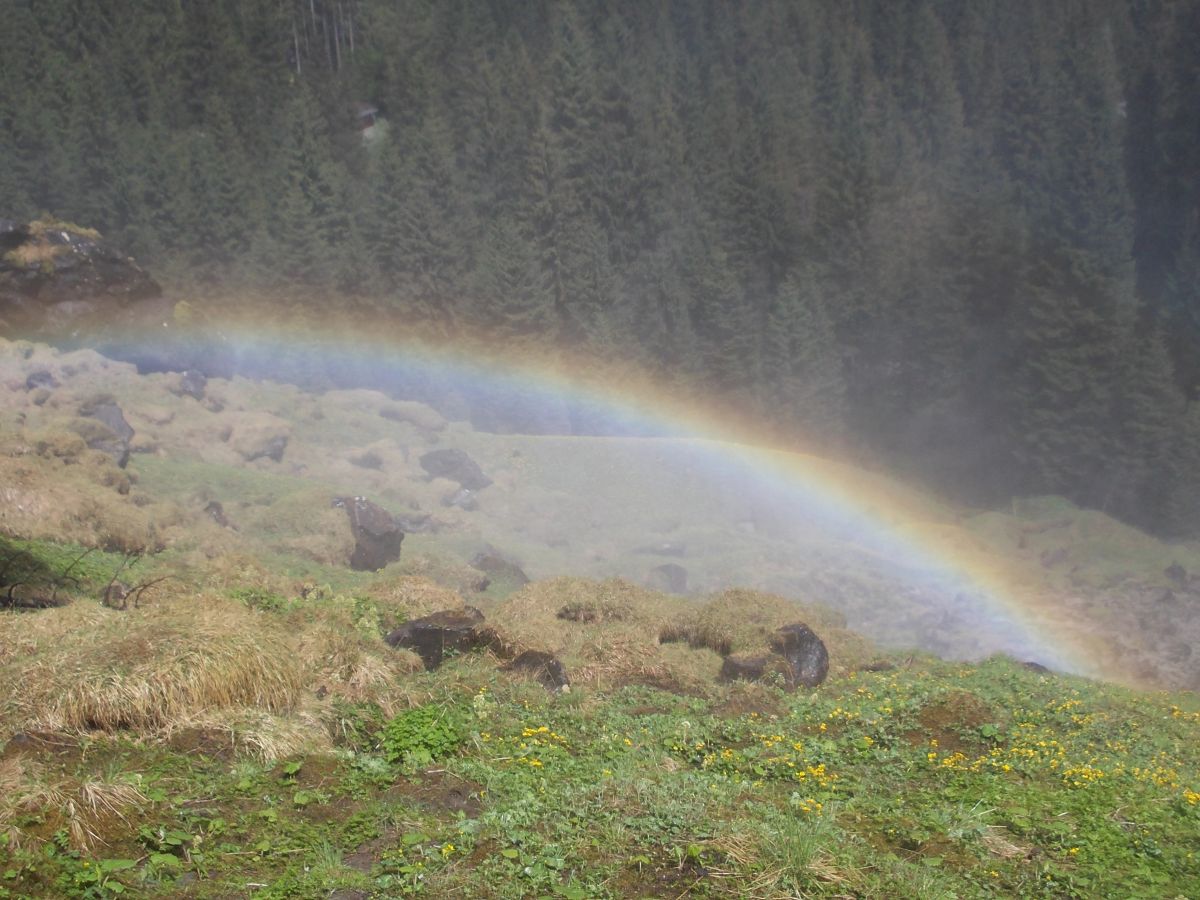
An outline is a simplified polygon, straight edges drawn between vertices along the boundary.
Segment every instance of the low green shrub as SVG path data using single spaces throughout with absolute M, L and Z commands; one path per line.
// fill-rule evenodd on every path
M 466 740 L 468 716 L 464 710 L 451 706 L 429 704 L 399 714 L 386 723 L 381 734 L 381 748 L 388 762 L 420 767 L 452 753 Z

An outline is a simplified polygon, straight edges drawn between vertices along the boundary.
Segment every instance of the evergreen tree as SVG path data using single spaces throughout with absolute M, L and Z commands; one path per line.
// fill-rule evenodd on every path
M 845 420 L 845 389 L 840 356 L 831 319 L 824 307 L 824 296 L 814 272 L 810 267 L 790 274 L 782 284 L 770 307 L 765 352 L 765 375 L 771 411 L 781 421 L 793 425 L 811 440 L 833 446 L 842 437 Z
M 338 170 L 333 160 L 327 124 L 319 114 L 316 99 L 304 83 L 296 85 L 285 111 L 280 137 L 279 157 L 282 174 L 274 189 L 279 192 L 270 200 L 268 227 L 271 260 L 280 280 L 294 287 L 321 288 L 331 286 L 336 280 L 336 263 L 341 241 L 346 232 L 346 212 L 341 202 Z
M 475 292 L 477 306 L 476 321 L 501 343 L 536 341 L 545 331 L 547 323 L 552 320 L 554 299 L 534 245 L 516 220 L 505 215 L 492 223 L 488 228 L 474 274 Z

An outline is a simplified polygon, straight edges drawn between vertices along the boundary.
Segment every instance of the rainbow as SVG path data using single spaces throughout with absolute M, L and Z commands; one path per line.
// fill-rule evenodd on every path
M 629 366 L 601 360 L 533 354 L 511 349 L 496 354 L 484 338 L 442 343 L 384 331 L 341 327 L 328 323 L 284 328 L 245 319 L 220 326 L 219 349 L 228 366 L 242 374 L 288 381 L 377 387 L 426 401 L 439 394 L 517 402 L 529 408 L 564 410 L 574 426 L 583 421 L 585 433 L 679 440 L 708 459 L 714 471 L 763 486 L 897 571 L 947 597 L 969 597 L 974 621 L 995 632 L 994 647 L 1057 670 L 1112 678 L 1113 671 L 1100 671 L 1099 650 L 1075 628 L 1070 610 L 1061 609 L 1039 573 L 994 549 L 955 524 L 956 512 L 889 479 L 785 443 L 778 433 L 735 408 L 699 404 Z

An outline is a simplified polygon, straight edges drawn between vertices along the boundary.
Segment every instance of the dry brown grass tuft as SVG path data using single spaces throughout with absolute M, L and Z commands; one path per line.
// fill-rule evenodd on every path
M 17 433 L 0 436 L 0 533 L 15 537 L 50 540 L 121 551 L 139 551 L 156 544 L 156 522 L 178 518 L 169 506 L 140 507 L 132 501 L 127 475 L 103 452 L 88 450 L 78 436 L 61 431 L 43 431 L 36 434 Z
M 17 247 L 10 250 L 4 254 L 4 260 L 11 265 L 27 268 L 32 268 L 52 264 L 55 258 L 68 251 L 68 246 L 52 244 L 44 238 L 24 243 Z
M 248 707 L 235 707 L 207 711 L 176 723 L 164 736 L 169 739 L 171 735 L 190 729 L 208 730 L 229 735 L 229 744 L 240 754 L 250 754 L 267 763 L 291 757 L 331 752 L 332 746 L 328 728 L 317 710 L 302 709 L 287 715 L 276 715 L 261 709 Z
M 407 575 L 382 579 L 371 584 L 363 591 L 363 596 L 373 601 L 379 613 L 381 626 L 385 633 L 402 622 L 448 609 L 461 609 L 465 603 L 459 593 L 452 589 L 441 585 L 425 577 Z
M 483 591 L 487 587 L 488 579 L 486 574 L 466 564 L 441 555 L 410 554 L 406 550 L 403 559 L 389 568 L 389 572 L 394 571 L 401 575 L 421 578 L 456 592 L 464 598 Z
M 104 843 L 102 834 L 113 821 L 128 824 L 131 816 L 141 811 L 150 802 L 134 781 L 117 778 L 91 778 L 81 781 L 51 775 L 47 769 L 20 755 L 0 761 L 0 835 L 7 835 L 9 847 L 21 847 L 29 838 L 16 823 L 25 813 L 38 812 L 41 830 L 66 829 L 76 850 L 87 850 Z
M 313 691 L 352 701 L 377 703 L 386 710 L 391 709 L 391 696 L 400 678 L 424 669 L 420 658 L 411 652 L 394 650 L 384 643 L 379 633 L 364 633 L 364 624 L 353 621 L 352 610 L 346 606 L 330 605 L 316 610 L 316 619 L 297 629 L 297 656 L 302 661 L 306 674 L 306 685 Z
M 696 680 L 696 674 L 684 660 L 664 653 L 658 635 L 671 622 L 682 620 L 690 613 L 690 603 L 685 599 L 645 589 L 616 578 L 600 582 L 564 577 L 530 584 L 497 605 L 490 617 L 517 645 L 554 652 L 567 668 L 573 683 L 607 686 L 632 682 L 656 684 L 666 687 L 690 687 Z
M 773 632 L 784 625 L 800 622 L 808 625 L 824 642 L 829 652 L 831 672 L 844 673 L 856 668 L 872 658 L 872 647 L 865 638 L 847 629 L 844 617 L 838 612 L 818 604 L 802 603 L 772 594 L 743 589 L 731 589 L 711 597 L 695 615 L 688 637 L 693 645 L 709 648 L 720 654 L 766 652 L 769 648 L 769 639 Z
M 113 731 L 127 729 L 151 733 L 206 710 L 249 705 L 278 713 L 294 707 L 305 675 L 283 628 L 264 615 L 253 613 L 234 601 L 212 596 L 170 600 L 138 610 L 91 614 L 84 603 L 27 617 L 20 623 L 0 620 L 14 634 L 27 619 L 33 631 L 25 635 L 21 653 L 0 665 L 0 679 L 13 687 L 0 709 L 0 722 L 10 731 L 34 728 Z
M 94 603 L 81 602 L 35 614 L 10 611 L 0 612 L 0 671 L 19 671 L 26 661 L 36 659 L 45 648 L 63 644 L 71 637 L 92 632 L 108 623 L 114 614 Z

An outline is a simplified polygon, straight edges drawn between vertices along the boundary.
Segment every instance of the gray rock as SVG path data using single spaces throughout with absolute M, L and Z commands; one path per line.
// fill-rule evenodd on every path
M 828 674 L 829 658 L 827 650 L 822 640 L 807 626 L 799 622 L 781 627 L 771 638 L 771 649 L 785 660 L 791 673 L 788 679 L 790 686 L 815 687 L 824 682 Z
M 118 467 L 124 468 L 127 464 L 130 454 L 130 443 L 134 435 L 134 431 L 125 418 L 121 409 L 112 399 L 102 398 L 86 403 L 80 410 L 80 416 L 98 422 L 101 428 L 89 429 L 81 433 L 90 449 L 99 450 L 112 456 Z
M 162 289 L 134 261 L 100 237 L 96 232 L 51 220 L 41 220 L 19 225 L 6 220 L 0 238 L 0 318 L 14 334 L 37 338 L 73 338 L 120 331 L 135 323 L 132 314 L 140 302 L 160 297 Z
M 190 396 L 197 400 L 203 400 L 207 386 L 207 377 L 203 372 L 192 369 L 183 373 L 174 392 L 181 396 Z
M 462 487 L 474 491 L 482 490 L 493 483 L 483 472 L 476 462 L 463 450 L 456 448 L 444 448 L 425 453 L 419 459 L 420 465 L 433 478 L 443 477 L 459 483 Z
M 59 383 L 50 371 L 42 369 L 34 372 L 29 375 L 26 380 L 25 385 L 26 390 L 29 391 L 40 388 L 51 389 L 59 387 Z
M 443 499 L 443 505 L 462 509 L 465 511 L 476 511 L 479 507 L 478 499 L 474 491 L 464 487 Z

